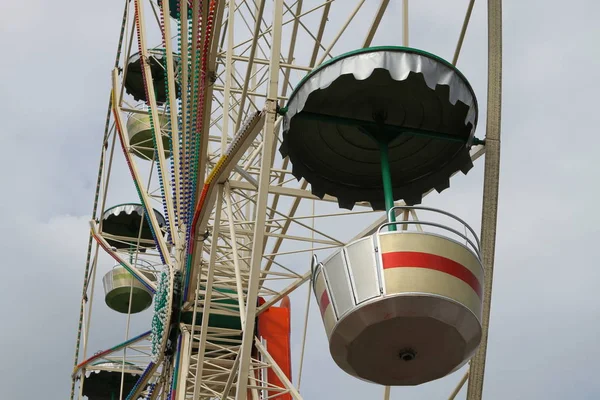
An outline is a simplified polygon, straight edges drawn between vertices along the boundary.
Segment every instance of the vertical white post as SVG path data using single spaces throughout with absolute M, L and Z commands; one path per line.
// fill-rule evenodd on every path
M 233 62 L 234 34 L 235 4 L 235 0 L 229 0 L 228 10 L 227 31 L 227 47 L 226 60 L 225 85 L 223 107 L 223 122 L 221 144 L 221 154 L 224 154 L 227 146 L 229 131 L 229 125 L 231 117 L 229 114 L 231 107 L 231 82 L 233 78 L 233 73 L 234 69 Z
M 236 400 L 245 400 L 247 395 L 247 388 L 251 362 L 252 347 L 254 339 L 255 317 L 262 261 L 263 248 L 265 239 L 265 227 L 271 164 L 274 146 L 274 140 L 278 86 L 283 8 L 283 0 L 275 0 L 274 11 L 269 83 L 267 96 L 265 125 L 263 133 L 263 140 L 261 166 L 256 206 L 256 215 L 250 263 L 250 274 L 246 307 L 246 319 L 243 329 L 243 336 L 240 357 L 240 363 L 236 396 Z
M 198 356 L 193 399 L 198 399 L 200 394 L 200 389 L 203 373 L 204 355 L 206 348 L 206 342 L 212 295 L 215 267 L 220 229 L 220 224 L 223 196 L 223 186 L 219 184 L 217 198 L 215 206 L 215 213 L 209 262 L 206 281 L 204 304 L 202 312 L 203 312 L 200 331 L 200 341 L 198 345 Z M 195 302 L 199 301 L 197 293 L 193 297 Z
M 488 102 L 487 107 L 486 146 L 484 177 L 482 222 L 481 229 L 481 247 L 485 276 L 482 321 L 483 330 L 481 343 L 478 351 L 471 361 L 467 396 L 467 400 L 478 400 L 482 399 L 490 314 L 495 250 L 499 180 L 501 117 L 502 59 L 502 0 L 488 0 Z
M 177 383 L 177 400 L 185 400 L 187 390 L 186 385 L 188 374 L 190 357 L 187 356 L 190 352 L 192 338 L 191 334 L 187 328 L 183 328 L 182 331 L 182 341 L 180 361 L 180 368 L 179 379 Z

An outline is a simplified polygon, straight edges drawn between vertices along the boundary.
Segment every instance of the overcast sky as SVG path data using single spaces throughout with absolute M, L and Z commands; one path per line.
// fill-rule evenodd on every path
M 598 107 L 600 72 L 600 2 L 594 1 L 507 1 L 504 8 L 504 79 L 500 200 L 495 278 L 485 391 L 485 399 L 600 399 L 600 383 L 598 379 L 600 298 L 597 293 L 600 271 L 595 251 L 598 245 L 600 217 L 594 205 L 598 197 L 600 113 Z M 3 280 L 0 284 L 0 343 L 4 345 L 0 372 L 3 399 L 66 399 L 69 389 L 83 271 L 100 144 L 109 92 L 109 78 L 121 19 L 122 1 L 33 0 L 28 2 L 0 1 L 0 31 L 5 48 L 0 67 L 0 130 L 4 150 L 0 178 L 3 188 L 0 211 Z M 302 392 L 306 399 L 379 399 L 384 390 L 346 376 L 330 359 L 318 313 L 312 315 Z M 424 1 L 415 9 L 411 31 L 411 44 L 450 59 L 468 1 Z M 459 66 L 476 89 L 481 108 L 485 109 L 486 2 L 477 1 Z M 429 197 L 424 204 L 452 210 L 478 228 L 481 205 L 482 159 L 471 174 L 453 179 L 449 192 Z M 392 399 L 444 399 L 461 377 L 461 372 L 418 388 L 393 388 Z M 375 44 L 399 44 L 400 1 L 393 2 Z M 124 331 L 114 332 L 106 326 L 106 337 L 122 337 Z M 485 137 L 483 118 L 476 136 Z M 343 47 L 359 47 L 359 42 L 347 41 Z

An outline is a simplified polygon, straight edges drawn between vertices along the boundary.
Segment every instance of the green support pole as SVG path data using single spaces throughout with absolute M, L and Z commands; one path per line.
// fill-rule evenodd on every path
M 378 140 L 380 151 L 380 159 L 384 194 L 385 202 L 386 212 L 389 216 L 389 211 L 394 207 L 394 203 L 392 181 L 388 153 L 388 142 L 380 139 Z M 389 217 L 389 222 L 396 222 L 395 213 L 394 212 Z M 396 231 L 396 225 L 390 225 L 388 231 Z

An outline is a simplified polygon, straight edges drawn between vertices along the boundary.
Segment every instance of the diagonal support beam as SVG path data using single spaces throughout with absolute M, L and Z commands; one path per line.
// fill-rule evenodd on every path
M 256 16 L 253 39 L 252 41 L 246 73 L 243 86 L 242 85 L 243 90 L 241 97 L 238 116 L 235 129 L 238 130 L 241 124 L 244 113 L 244 108 L 247 96 L 247 93 L 252 72 L 252 68 L 260 35 L 261 25 L 263 21 L 263 14 L 265 6 L 265 0 L 260 0 Z M 279 53 L 273 56 L 279 60 Z
M 282 382 L 284 384 L 285 388 L 289 390 L 289 394 L 296 400 L 302 400 L 301 395 L 289 380 L 285 374 L 281 369 L 277 363 L 268 352 L 257 337 L 255 340 L 255 345 L 261 354 L 268 362 L 275 373 Z
M 381 21 L 390 1 L 388 0 L 382 0 L 369 30 L 365 39 L 363 43 L 363 48 L 369 47 L 371 44 Z

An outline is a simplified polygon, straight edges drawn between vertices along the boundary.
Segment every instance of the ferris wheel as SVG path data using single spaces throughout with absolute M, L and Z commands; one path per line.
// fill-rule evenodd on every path
M 470 367 L 452 395 L 452 399 L 468 379 L 468 400 L 482 398 L 495 245 L 500 139 L 501 61 L 501 0 L 488 0 L 488 74 L 486 130 L 477 129 L 480 107 L 472 85 L 456 66 L 475 2 L 466 3 L 464 23 L 456 27 L 457 44 L 450 61 L 425 49 L 409 47 L 409 1 L 195 0 L 126 0 L 115 61 L 92 215 L 72 379 L 71 399 L 299 399 L 306 336 L 324 335 L 332 361 L 349 376 L 376 384 L 372 398 L 390 399 L 390 387 L 423 384 L 448 376 L 470 362 Z M 428 193 L 448 189 L 453 175 L 484 167 L 481 232 L 477 234 L 461 216 L 424 205 Z M 374 37 L 393 8 L 403 30 L 382 45 L 374 46 Z M 125 336 L 116 342 L 110 325 L 95 322 L 110 311 L 118 321 L 126 320 Z M 318 313 L 323 325 L 317 331 L 307 324 L 309 313 Z M 291 337 L 300 338 L 299 354 L 293 354 Z M 475 161 L 485 153 L 485 165 Z

